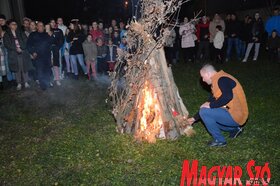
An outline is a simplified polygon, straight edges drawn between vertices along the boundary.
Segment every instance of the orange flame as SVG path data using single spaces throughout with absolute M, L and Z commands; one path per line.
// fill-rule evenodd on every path
M 142 100 L 144 101 L 142 112 L 142 115 L 140 119 L 140 133 L 142 133 L 142 137 L 146 140 L 150 142 L 155 142 L 156 136 L 157 135 L 159 135 L 160 130 L 163 124 L 161 113 L 160 105 L 158 100 L 157 95 L 154 90 L 148 83 L 146 80 L 145 85 L 145 86 L 143 90 L 143 96 Z

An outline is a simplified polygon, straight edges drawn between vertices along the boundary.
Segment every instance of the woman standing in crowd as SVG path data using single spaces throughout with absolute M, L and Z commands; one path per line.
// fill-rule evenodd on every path
M 250 31 L 250 40 L 247 46 L 247 48 L 245 56 L 242 62 L 247 62 L 250 52 L 253 46 L 255 45 L 255 49 L 254 54 L 253 61 L 257 61 L 258 56 L 260 47 L 260 44 L 262 40 L 262 36 L 264 31 L 264 25 L 259 13 L 260 12 L 256 12 L 255 14 L 255 18 L 252 24 L 252 27 Z
M 164 49 L 166 56 L 167 60 L 166 58 L 168 64 L 171 65 L 173 63 L 175 63 L 175 53 L 174 46 L 176 37 L 176 33 L 174 29 L 170 24 L 166 29 L 165 27 L 165 32 L 164 45 Z
M 112 39 L 109 39 L 108 42 L 107 54 L 106 58 L 107 58 L 106 60 L 108 64 L 109 70 L 110 72 L 114 71 L 114 67 L 116 62 L 117 56 L 117 46 L 115 45 L 113 45 L 113 43 Z
M 16 21 L 12 20 L 11 19 L 8 23 L 9 28 L 5 34 L 4 37 L 4 44 L 8 51 L 8 59 L 9 67 L 11 71 L 16 72 L 17 90 L 21 90 L 22 88 L 21 82 L 22 83 L 23 81 L 25 88 L 29 88 L 30 86 L 28 83 L 28 71 L 32 70 L 33 68 L 30 56 L 26 49 L 26 44 L 27 38 L 25 34 L 23 33 L 18 29 Z
M 66 38 L 65 44 L 65 47 L 63 51 L 63 55 L 66 65 L 67 77 L 70 77 L 71 73 L 74 74 L 74 69 L 73 64 L 70 59 L 70 49 L 71 43 L 66 41 L 68 40 Z M 67 29 L 65 35 L 65 37 L 67 38 L 70 31 L 71 30 Z
M 99 30 L 97 22 L 93 21 L 95 22 L 92 22 L 92 31 L 91 29 L 90 33 L 92 36 L 93 41 L 96 42 L 96 39 L 99 38 L 103 38 L 104 37 L 102 32 Z
M 216 34 L 216 26 L 219 25 L 223 28 L 222 29 L 223 33 L 225 30 L 225 24 L 224 19 L 223 21 L 219 14 L 216 13 L 214 16 L 213 20 L 210 22 L 209 27 L 210 39 L 209 37 L 210 45 L 210 56 L 211 60 L 214 60 L 215 56 L 211 54 L 215 54 L 215 48 L 213 44 L 213 40 Z
M 51 37 L 52 36 L 55 42 L 52 45 L 53 66 L 53 70 L 54 80 L 55 80 L 57 85 L 59 86 L 61 85 L 60 80 L 61 78 L 62 80 L 62 76 L 61 65 L 62 67 L 61 59 L 61 55 L 60 51 L 64 44 L 64 40 L 65 40 L 62 30 L 58 28 L 54 19 L 52 19 L 51 21 L 50 19 L 50 24 L 52 33 Z
M 84 61 L 83 54 L 83 50 L 82 43 L 84 42 L 85 38 L 85 36 L 82 31 L 79 27 L 77 22 L 74 22 L 70 23 L 70 31 L 67 37 L 66 41 L 71 44 L 70 49 L 70 59 L 73 64 L 75 79 L 78 79 L 78 72 L 77 59 L 85 75 L 87 75 L 87 70 Z
M 232 49 L 234 46 L 237 56 L 237 58 L 239 61 L 243 59 L 240 58 L 242 57 L 240 51 L 240 40 L 241 24 L 237 19 L 237 17 L 235 13 L 231 14 L 231 18 L 228 22 L 226 26 L 227 26 L 225 31 L 227 36 L 227 44 L 226 42 L 227 48 L 226 57 L 226 61 L 229 61 L 232 55 L 231 56 Z
M 95 69 L 97 58 L 97 47 L 95 43 L 96 42 L 93 42 L 91 34 L 88 34 L 87 38 L 83 43 L 83 48 L 85 56 L 85 59 L 87 67 L 88 78 L 90 81 L 91 77 L 96 78 L 96 69 Z M 90 68 L 92 71 L 92 77 L 90 74 Z
M 194 35 L 195 29 L 194 25 L 190 22 L 189 22 L 187 17 L 185 17 L 184 20 L 183 24 L 180 26 L 179 33 L 182 37 L 181 42 L 181 46 L 183 49 L 183 54 L 185 63 L 186 62 L 190 62 L 194 60 L 194 56 L 195 38 L 196 36 Z
M 107 47 L 105 46 L 102 38 L 98 38 L 97 41 L 97 70 L 98 74 L 103 75 L 107 75 L 108 67 L 108 65 L 106 61 L 107 49 Z
M 5 64 L 6 54 L 5 49 L 3 44 L 3 40 L 4 32 L 2 29 L 2 27 L 0 27 L 0 89 L 3 89 L 3 76 L 6 76 L 6 62 Z
M 202 60 L 207 60 L 209 57 L 209 34 L 210 36 L 209 29 L 209 23 L 206 16 L 203 16 L 201 21 L 197 26 L 197 36 L 199 45 L 197 55 L 197 57 L 199 60 L 204 59 Z

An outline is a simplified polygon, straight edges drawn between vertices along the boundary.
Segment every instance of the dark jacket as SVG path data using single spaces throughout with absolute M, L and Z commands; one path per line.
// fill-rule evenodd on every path
M 261 42 L 264 31 L 264 26 L 263 22 L 261 18 L 257 19 L 259 20 L 254 20 L 252 24 L 251 35 L 250 40 L 252 41 L 250 42 L 255 42 L 259 43 Z M 257 38 L 257 40 L 256 40 L 253 38 Z
M 111 46 L 112 48 L 112 54 L 111 56 L 110 50 L 110 46 L 107 46 L 107 50 L 106 61 L 114 61 L 115 63 L 117 56 L 117 46 L 113 45 Z
M 29 36 L 28 40 L 27 41 L 27 50 L 28 50 L 30 54 L 37 53 L 37 56 L 35 60 L 43 60 L 51 65 L 51 47 L 54 42 L 55 42 L 53 38 L 54 37 L 49 36 L 46 32 L 41 33 L 36 31 L 37 32 L 32 32 Z
M 101 45 L 103 46 L 97 46 L 97 57 L 100 58 L 106 58 L 107 53 L 107 49 L 108 49 L 106 45 Z
M 273 39 L 271 35 L 268 39 L 267 43 L 267 47 L 270 49 L 275 50 L 276 49 L 280 49 L 280 37 L 278 36 L 277 36 L 274 38 Z
M 237 20 L 232 20 L 228 22 L 226 29 L 226 34 L 229 38 L 233 38 L 240 37 L 239 34 L 240 36 L 241 23 Z
M 243 41 L 247 42 L 251 39 L 250 36 L 251 38 L 252 23 L 244 23 L 244 21 L 241 25 L 241 29 L 242 27 L 240 34 L 240 39 Z
M 14 37 L 10 29 L 8 29 L 4 36 L 3 41 L 4 41 L 4 45 L 7 49 L 8 53 L 8 61 L 9 69 L 14 72 L 16 72 L 19 70 L 18 63 L 18 56 L 21 55 L 22 55 L 23 59 L 23 68 L 24 72 L 27 72 L 33 69 L 33 66 L 31 60 L 30 55 L 27 50 L 26 45 L 27 39 L 26 35 L 18 30 L 16 30 L 16 36 L 18 40 L 22 53 L 18 53 L 16 49 L 16 46 Z
M 53 44 L 59 49 L 63 46 L 65 38 L 64 37 L 62 30 L 58 28 L 53 28 L 55 29 L 52 29 L 53 34 L 52 37 L 54 37 L 54 42 Z
M 70 31 L 66 39 L 67 42 L 70 43 L 71 43 L 70 51 L 70 55 L 72 55 L 83 54 L 83 50 L 82 43 L 85 41 L 86 37 L 82 31 L 74 32 L 75 31 Z M 77 40 L 73 40 L 74 38 L 78 38 Z
M 196 32 L 198 40 L 201 41 L 209 41 L 209 36 L 210 36 L 209 29 L 209 23 L 207 22 L 206 24 L 202 23 L 199 23 L 197 26 L 197 32 Z M 205 39 L 206 34 L 208 37 L 206 38 Z

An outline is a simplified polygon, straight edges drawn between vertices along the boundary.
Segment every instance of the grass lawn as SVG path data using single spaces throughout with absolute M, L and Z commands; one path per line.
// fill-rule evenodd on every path
M 176 141 L 160 140 L 156 144 L 138 143 L 134 142 L 133 137 L 128 135 L 122 135 L 116 132 L 114 120 L 110 112 L 110 108 L 105 101 L 107 94 L 107 88 L 85 80 L 66 80 L 62 82 L 62 87 L 55 87 L 43 93 L 33 86 L 30 90 L 17 92 L 16 88 L 0 91 L 0 185 L 136 185 L 179 185 L 181 176 L 183 160 L 199 160 L 199 167 L 205 165 L 209 168 L 216 165 L 227 166 L 225 165 L 241 166 L 243 170 L 243 180 L 249 179 L 246 169 L 246 165 L 250 159 L 256 160 L 256 165 L 263 165 L 268 161 L 271 172 L 272 180 L 276 185 L 280 185 L 280 145 L 279 141 L 280 127 L 280 101 L 279 97 L 280 87 L 280 64 L 264 60 L 256 63 L 250 62 L 245 64 L 235 61 L 216 66 L 235 76 L 241 83 L 246 93 L 250 112 L 249 119 L 244 129 L 243 134 L 236 139 L 228 139 L 228 145 L 224 148 L 209 148 L 204 144 L 211 139 L 201 122 L 195 124 L 196 135 L 191 138 L 183 136 Z M 179 64 L 173 67 L 174 76 L 181 95 L 191 115 L 195 114 L 200 106 L 208 97 L 208 92 L 201 87 L 199 76 L 200 64 Z

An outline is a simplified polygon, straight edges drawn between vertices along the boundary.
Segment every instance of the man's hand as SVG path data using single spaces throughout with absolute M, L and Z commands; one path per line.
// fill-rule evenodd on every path
M 36 59 L 37 55 L 38 54 L 34 52 L 31 56 L 31 59 L 34 59 L 32 60 Z
M 16 48 L 17 53 L 22 53 L 22 49 L 20 48 Z
M 192 117 L 193 118 L 188 118 L 187 120 L 190 125 L 192 125 L 195 121 L 196 120 Z
M 206 102 L 199 107 L 201 108 L 210 108 L 210 102 Z

